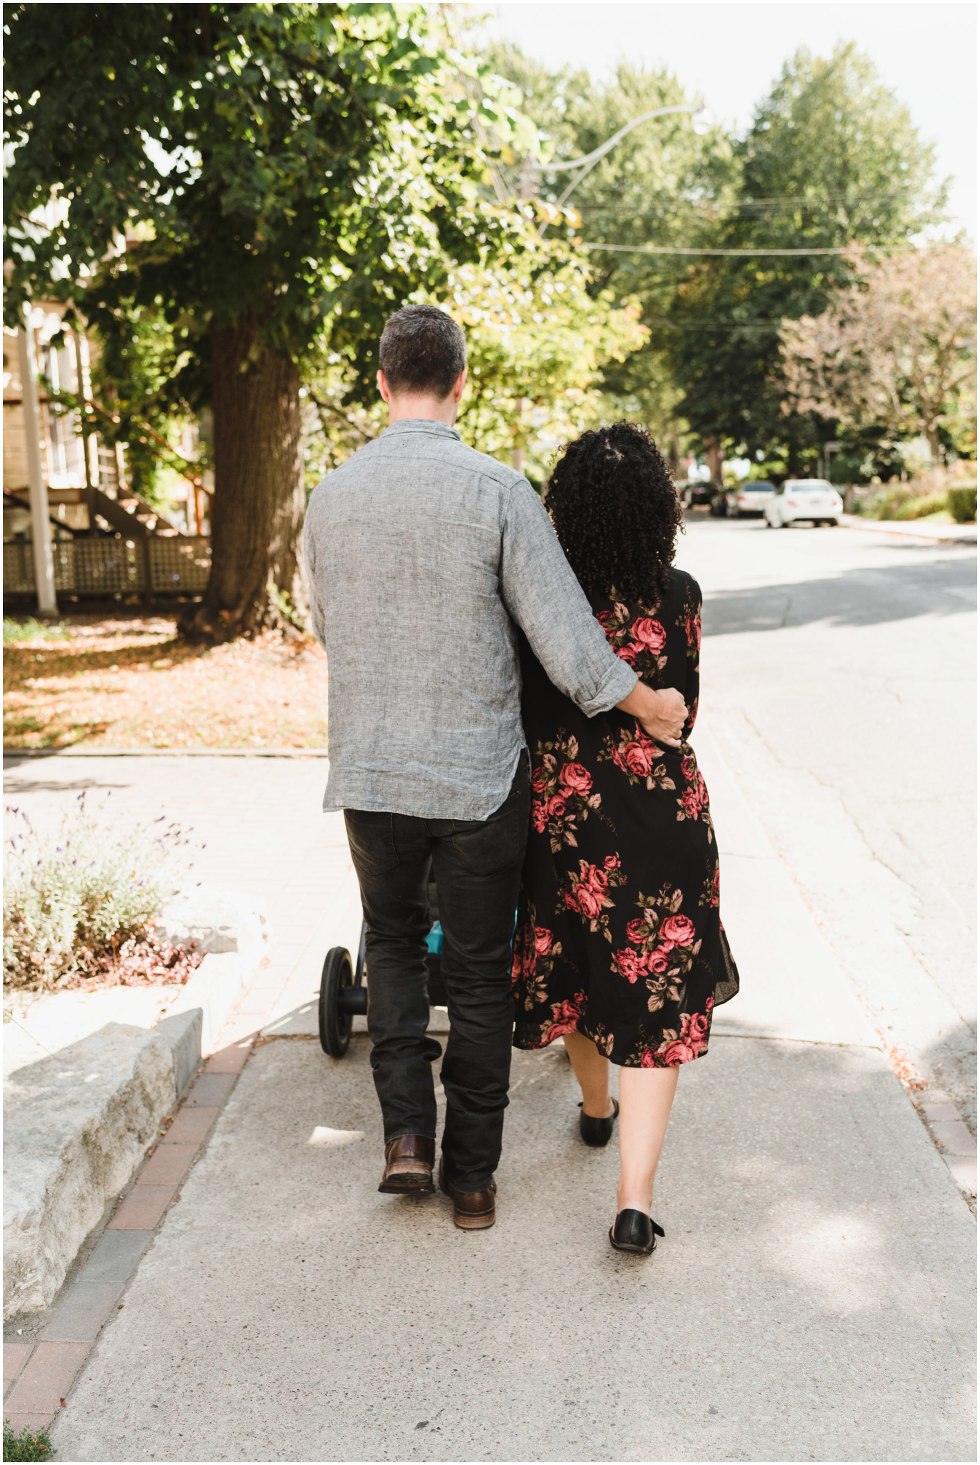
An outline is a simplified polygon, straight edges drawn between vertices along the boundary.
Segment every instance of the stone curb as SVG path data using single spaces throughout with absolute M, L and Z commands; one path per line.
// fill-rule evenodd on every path
M 251 1052 L 251 1039 L 232 1043 L 208 1059 L 168 1128 L 158 1130 L 158 1142 L 150 1151 L 135 1180 L 58 1301 L 36 1341 L 4 1341 L 4 1419 L 17 1431 L 47 1429 L 66 1402 L 66 1397 L 108 1319 L 124 1305 L 123 1294 L 168 1207 L 179 1200 L 180 1187 L 200 1153 Z
M 101 1233 L 89 1236 L 87 1254 L 57 1300 L 35 1341 L 4 1341 L 4 1417 L 16 1431 L 48 1428 L 62 1408 L 105 1323 L 124 1305 L 124 1292 L 171 1205 L 179 1202 L 182 1183 L 204 1146 L 282 992 L 284 981 L 261 969 L 216 1036 L 216 1051 L 207 1059 L 168 1126 L 159 1130 L 159 1143 L 149 1151 L 135 1181 L 119 1202 Z
M 215 1050 L 223 1027 L 264 960 L 266 922 L 258 908 L 238 909 L 234 933 L 226 927 L 213 933 L 222 950 L 208 952 L 165 1017 L 152 1030 L 115 1022 L 41 1061 L 15 1071 L 5 1083 L 4 1319 L 37 1311 L 51 1304 L 87 1237 L 139 1167 L 148 1142 L 194 1078 L 204 1057 Z
M 977 1141 L 949 1094 L 935 1086 L 929 1084 L 924 1090 L 910 1095 L 917 1111 L 957 1186 L 971 1208 L 975 1209 L 977 1193 Z

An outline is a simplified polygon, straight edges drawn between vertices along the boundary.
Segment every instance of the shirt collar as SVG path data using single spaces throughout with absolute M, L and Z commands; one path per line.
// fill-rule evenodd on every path
M 449 437 L 461 442 L 461 434 L 456 428 L 433 419 L 401 419 L 384 429 L 380 436 L 385 436 L 404 433 L 428 433 L 439 436 Z

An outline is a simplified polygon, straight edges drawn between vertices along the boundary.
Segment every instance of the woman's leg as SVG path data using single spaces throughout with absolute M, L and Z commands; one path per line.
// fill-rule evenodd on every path
M 637 1209 L 649 1215 L 652 1204 L 654 1179 L 664 1140 L 679 1073 L 679 1066 L 658 1068 L 620 1067 L 619 1106 L 620 1179 L 617 1194 L 617 1213 L 625 1209 Z
M 613 1107 L 609 1092 L 609 1062 L 598 1050 L 591 1039 L 580 1033 L 571 1033 L 564 1036 L 564 1044 L 583 1095 L 583 1112 L 588 1116 L 596 1118 L 609 1118 L 613 1112 Z

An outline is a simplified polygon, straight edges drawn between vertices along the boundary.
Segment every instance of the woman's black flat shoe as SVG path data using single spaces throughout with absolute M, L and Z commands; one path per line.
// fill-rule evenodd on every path
M 610 1243 L 616 1250 L 637 1255 L 649 1255 L 655 1250 L 657 1236 L 663 1237 L 665 1233 L 661 1227 L 643 1212 L 635 1209 L 625 1209 L 618 1214 L 614 1223 L 609 1232 Z
M 581 1111 L 579 1122 L 580 1134 L 584 1143 L 592 1147 L 601 1147 L 606 1146 L 612 1137 L 614 1122 L 619 1112 L 619 1106 L 617 1101 L 613 1099 L 613 1113 L 604 1119 L 586 1115 L 582 1103 L 578 1104 Z

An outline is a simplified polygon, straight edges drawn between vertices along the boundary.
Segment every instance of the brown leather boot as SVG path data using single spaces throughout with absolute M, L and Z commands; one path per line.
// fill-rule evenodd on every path
M 446 1177 L 443 1163 L 440 1159 L 439 1174 L 439 1183 L 441 1190 L 453 1200 L 453 1221 L 458 1228 L 467 1230 L 484 1229 L 491 1227 L 495 1221 L 495 1206 L 496 1184 L 492 1179 L 488 1188 L 477 1191 L 464 1191 L 453 1187 Z
M 433 1179 L 433 1168 L 435 1160 L 435 1139 L 416 1135 L 407 1135 L 390 1140 L 385 1147 L 385 1169 L 378 1190 L 384 1193 L 430 1193 L 434 1190 Z

